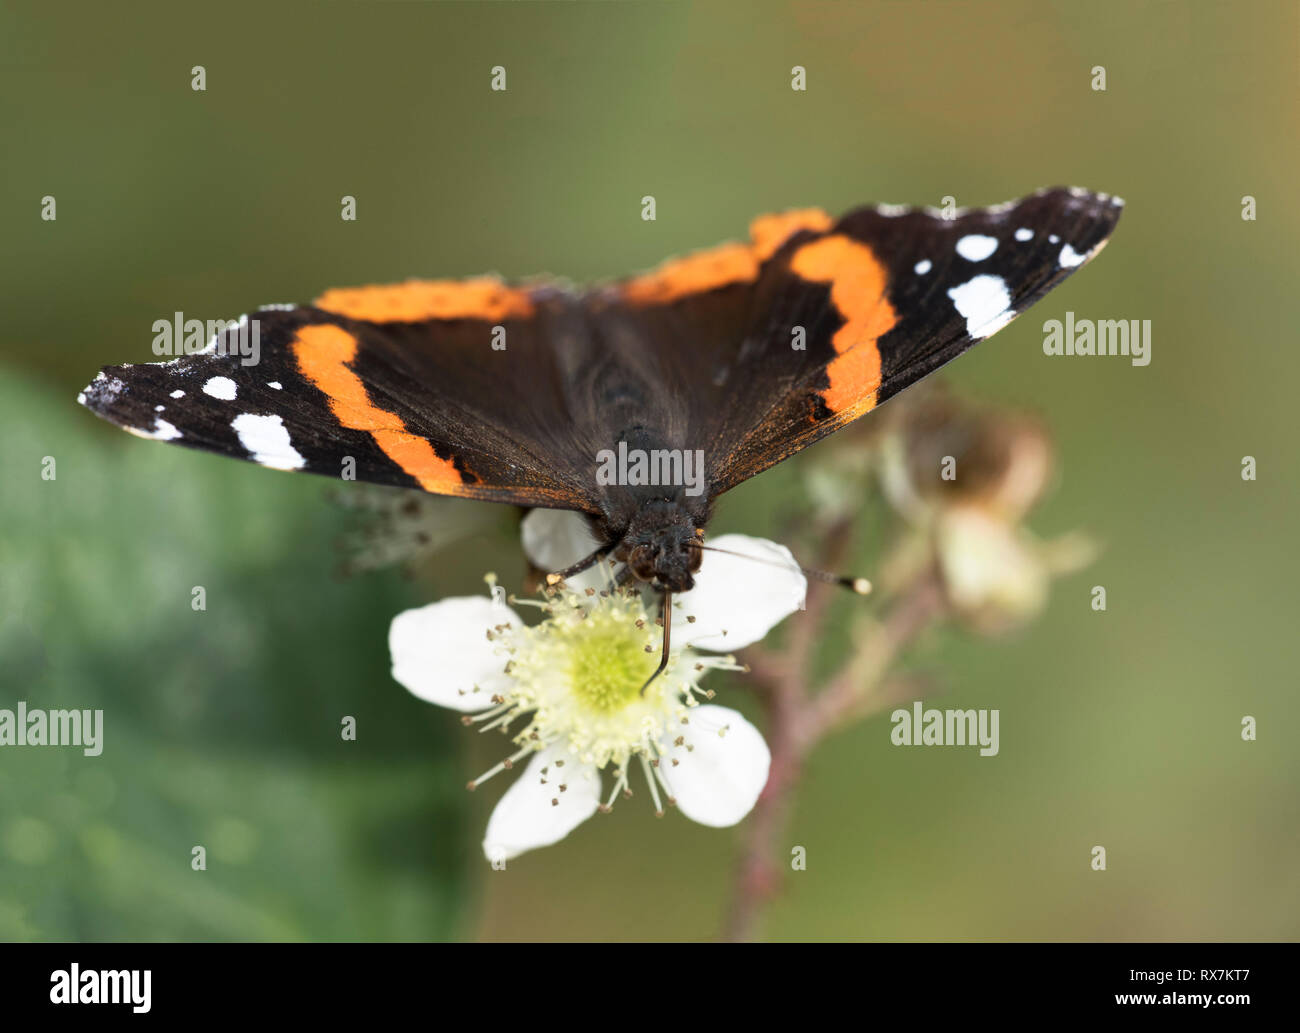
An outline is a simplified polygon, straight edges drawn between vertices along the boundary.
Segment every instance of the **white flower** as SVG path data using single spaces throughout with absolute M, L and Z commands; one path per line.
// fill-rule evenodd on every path
M 749 812 L 766 782 L 770 755 L 760 733 L 738 711 L 698 701 L 713 696 L 698 683 L 708 669 L 741 669 L 732 656 L 701 653 L 750 645 L 801 605 L 807 583 L 787 549 L 759 539 L 729 534 L 708 543 L 735 555 L 707 551 L 693 590 L 673 597 L 670 661 L 665 671 L 642 690 L 661 658 L 662 630 L 656 623 L 658 599 L 629 588 L 560 585 L 543 602 L 511 600 L 517 605 L 540 605 L 547 619 L 529 628 L 507 604 L 486 597 L 452 598 L 399 614 L 389 631 L 394 678 L 421 699 L 464 712 L 464 723 L 508 732 L 515 748 L 507 758 L 469 784 L 471 788 L 519 763 L 527 766 L 494 809 L 482 845 L 489 860 L 504 860 L 557 841 L 598 810 L 608 810 L 620 794 L 631 795 L 629 776 L 639 768 L 658 815 L 671 803 L 696 822 L 717 827 L 733 825 Z M 554 520 L 542 534 L 524 532 L 530 556 L 551 570 L 576 561 L 587 543 Z M 570 538 L 569 550 L 553 548 L 558 535 Z M 613 780 L 603 792 L 601 772 L 608 768 Z M 553 550 L 538 557 L 538 542 Z

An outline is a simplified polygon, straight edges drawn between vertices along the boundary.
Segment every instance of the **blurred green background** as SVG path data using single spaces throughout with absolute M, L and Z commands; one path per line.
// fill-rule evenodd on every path
M 487 529 L 420 584 L 386 572 L 343 581 L 334 572 L 344 515 L 326 499 L 330 485 L 129 438 L 75 405 L 74 396 L 103 363 L 150 360 L 151 323 L 174 312 L 214 319 L 352 284 L 494 272 L 604 278 L 743 233 L 753 213 L 807 204 L 838 211 L 865 202 L 989 204 L 1060 182 L 1121 194 L 1129 207 L 1104 257 L 946 375 L 962 392 L 1040 412 L 1057 436 L 1064 475 L 1032 524 L 1045 535 L 1085 527 L 1108 547 L 1096 567 L 1057 585 L 1048 614 L 1014 638 L 993 642 L 949 631 L 929 638 L 914 663 L 942 674 L 947 700 L 1002 710 L 1001 754 L 892 748 L 885 715 L 834 738 L 812 759 L 788 837 L 808 850 L 808 871 L 791 874 L 764 927 L 772 939 L 1294 939 L 1300 932 L 1296 647 L 1295 261 L 1299 10 L 1294 3 L 239 4 L 122 6 L 7 0 L 0 9 L 0 580 L 0 704 L 105 709 L 104 755 L 50 749 L 0 751 L 0 937 L 8 939 L 699 939 L 715 935 L 726 900 L 737 835 L 652 816 L 639 800 L 496 873 L 483 864 L 477 842 L 502 782 L 469 797 L 461 788 L 497 751 L 390 681 L 385 630 L 395 612 L 442 595 L 480 592 L 485 569 L 518 582 L 518 549 L 501 529 Z M 1151 319 L 1154 360 L 1044 358 L 1041 323 L 1069 309 L 1084 317 Z M 800 490 L 803 455 L 724 499 L 714 529 L 773 534 L 781 502 Z M 1090 611 L 1091 585 L 1108 587 L 1109 611 Z M 1092 845 L 1108 847 L 1109 871 L 1089 870 Z M 343 714 L 358 717 L 358 741 L 339 741 Z M 192 845 L 208 846 L 208 871 L 190 871 Z M 491 66 L 507 67 L 508 92 L 489 90 Z M 358 198 L 357 222 L 338 218 L 343 194 Z M 1258 742 L 1240 740 L 1243 714 L 1258 718 Z M 1259 480 L 1241 481 L 1241 456 L 1258 458 Z M 657 196 L 658 221 L 639 219 L 644 194 Z M 190 610 L 191 586 L 206 586 L 207 612 Z M 807 92 L 789 89 L 794 64 L 807 67 Z M 42 196 L 57 197 L 57 222 L 40 220 Z M 1240 219 L 1245 194 L 1258 198 L 1258 221 Z M 1107 92 L 1091 90 L 1092 66 L 1106 66 Z M 57 481 L 40 479 L 42 457 L 57 458 Z M 207 92 L 189 88 L 196 64 L 206 66 Z

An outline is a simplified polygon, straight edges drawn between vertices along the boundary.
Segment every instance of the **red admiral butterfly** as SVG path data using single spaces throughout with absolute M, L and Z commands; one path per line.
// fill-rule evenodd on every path
M 567 576 L 610 554 L 636 577 L 670 593 L 690 589 L 711 508 L 717 496 L 859 417 L 1007 324 L 1099 251 L 1116 225 L 1123 202 L 1108 195 L 1058 187 L 1000 206 L 949 213 L 881 206 L 860 208 L 836 219 L 817 209 L 762 216 L 751 224 L 749 243 L 732 243 L 667 262 L 653 272 L 583 291 L 541 282 L 513 286 L 488 278 L 329 290 L 309 306 L 266 308 L 255 313 L 262 361 L 245 366 L 229 329 L 200 353 L 157 364 L 106 367 L 78 399 L 94 412 L 134 433 L 285 469 L 340 476 L 351 459 L 356 479 L 444 494 L 586 513 L 601 548 Z M 609 483 L 597 473 L 612 450 L 652 457 L 703 455 L 699 489 L 678 483 Z

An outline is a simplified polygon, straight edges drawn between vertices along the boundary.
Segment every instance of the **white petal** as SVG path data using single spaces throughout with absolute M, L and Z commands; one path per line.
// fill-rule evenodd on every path
M 685 746 L 672 748 L 659 765 L 681 812 L 695 822 L 714 827 L 724 827 L 736 824 L 752 809 L 767 781 L 770 763 L 770 753 L 761 733 L 738 712 L 718 705 L 703 705 L 690 711 L 685 740 L 693 749 L 687 750 Z
M 526 556 L 536 566 L 547 573 L 562 570 L 591 555 L 600 544 L 592 534 L 585 518 L 579 514 L 566 510 L 532 509 L 521 522 L 522 543 Z M 597 565 L 587 571 L 567 579 L 567 583 L 577 591 L 588 587 L 603 588 L 607 577 Z
M 524 551 L 531 562 L 544 571 L 557 571 L 573 564 L 591 554 L 598 546 L 583 516 L 568 510 L 532 509 L 521 522 L 521 534 Z
M 559 746 L 552 746 L 534 756 L 524 771 L 499 801 L 490 818 L 483 842 L 484 852 L 489 861 L 508 860 L 526 851 L 557 842 L 597 811 L 600 791 L 600 777 L 594 766 L 581 764 Z
M 742 535 L 726 535 L 707 541 L 708 545 L 742 555 L 705 551 L 701 569 L 695 576 L 695 588 L 675 598 L 682 603 L 673 613 L 673 640 L 706 649 L 727 652 L 758 642 L 773 626 L 802 606 L 808 584 L 789 550 L 774 542 Z M 696 617 L 694 624 L 687 623 L 686 616 Z
M 489 707 L 492 694 L 506 691 L 512 682 L 504 672 L 506 658 L 497 652 L 498 644 L 487 639 L 486 632 L 496 625 L 508 623 L 520 628 L 523 622 L 507 606 L 479 596 L 452 598 L 400 613 L 391 624 L 389 638 L 393 678 L 423 700 L 461 711 L 475 711 Z

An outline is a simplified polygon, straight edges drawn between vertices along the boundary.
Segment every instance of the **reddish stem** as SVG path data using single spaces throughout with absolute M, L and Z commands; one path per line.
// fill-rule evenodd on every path
M 937 577 L 929 575 L 916 582 L 835 674 L 821 693 L 810 695 L 805 678 L 815 643 L 820 640 L 831 594 L 829 585 L 810 586 L 805 612 L 792 629 L 789 649 L 780 657 L 761 649 L 746 658 L 765 701 L 771 763 L 767 783 L 745 825 L 733 894 L 722 937 L 731 943 L 753 940 L 762 910 L 780 889 L 786 852 L 782 842 L 795 786 L 808 753 L 831 730 L 849 719 L 861 718 L 895 701 L 884 682 L 888 669 L 903 648 L 945 611 L 944 597 Z M 838 525 L 828 537 L 824 566 L 834 570 L 848 544 L 849 525 Z

